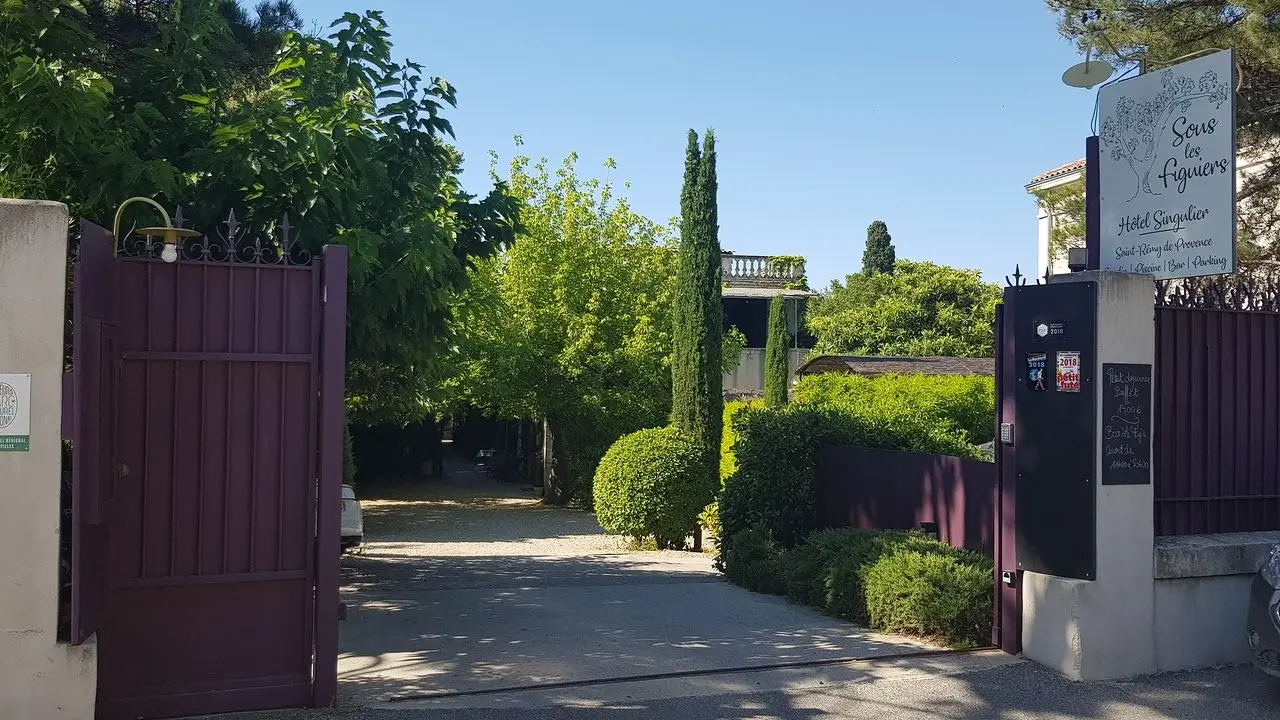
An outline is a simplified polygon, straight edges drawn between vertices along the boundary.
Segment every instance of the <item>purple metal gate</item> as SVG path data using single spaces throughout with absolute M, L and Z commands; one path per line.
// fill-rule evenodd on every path
M 76 370 L 77 403 L 102 402 L 102 428 L 77 435 L 77 538 L 84 538 L 84 524 L 105 520 L 106 559 L 76 555 L 76 578 L 100 577 L 84 584 L 90 601 L 72 609 L 82 628 L 99 634 L 98 715 L 102 718 L 148 718 L 332 703 L 336 686 L 336 663 L 346 262 L 345 247 L 326 248 L 322 262 L 298 262 L 289 252 L 265 254 L 260 246 L 211 254 L 208 244 L 187 249 L 179 263 L 160 263 L 150 242 L 134 246 L 133 257 L 110 258 L 109 233 L 83 233 L 77 292 L 75 357 L 92 357 L 95 343 L 106 349 Z M 92 312 L 113 313 L 116 326 L 83 320 Z M 99 301 L 86 303 L 83 288 L 103 293 Z
M 1267 531 L 1280 529 L 1280 371 L 1280 311 L 1165 306 L 1156 308 L 1155 337 L 1154 459 L 1155 528 L 1158 535 Z M 1193 303 L 1197 296 L 1187 293 L 1178 299 Z

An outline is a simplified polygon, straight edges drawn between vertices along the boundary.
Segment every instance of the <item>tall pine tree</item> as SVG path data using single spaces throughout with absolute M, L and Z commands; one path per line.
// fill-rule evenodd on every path
M 863 269 L 865 274 L 893 274 L 896 257 L 896 253 L 886 224 L 880 220 L 876 220 L 868 226 L 866 245 L 863 257 Z
M 782 295 L 772 297 L 770 303 L 766 344 L 764 388 L 764 397 L 766 405 L 772 407 L 780 407 L 786 405 L 788 401 L 789 368 L 788 363 L 788 341 L 789 331 L 786 313 L 786 300 Z
M 681 203 L 679 262 L 674 308 L 672 368 L 673 380 L 672 423 L 690 434 L 706 449 L 707 457 L 708 489 L 718 482 L 715 460 L 719 453 L 722 431 L 723 391 L 722 371 L 723 315 L 721 292 L 721 254 L 718 233 L 716 158 L 713 133 L 708 129 L 700 151 L 696 132 L 690 130 Z

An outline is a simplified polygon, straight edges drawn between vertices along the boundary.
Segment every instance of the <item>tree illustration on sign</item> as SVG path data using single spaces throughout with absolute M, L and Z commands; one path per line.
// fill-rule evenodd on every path
M 1161 74 L 1161 92 L 1146 102 L 1136 102 L 1126 95 L 1118 101 L 1113 114 L 1104 119 L 1100 136 L 1101 143 L 1110 152 L 1112 160 L 1125 162 L 1135 174 L 1135 190 L 1129 201 L 1133 200 L 1141 192 L 1159 196 L 1150 186 L 1149 177 L 1157 157 L 1157 153 L 1170 117 L 1176 111 L 1186 113 L 1195 101 L 1204 100 L 1218 108 L 1227 100 L 1230 87 L 1219 79 L 1217 74 L 1211 70 L 1204 73 L 1198 82 L 1190 77 L 1178 75 L 1171 68 Z

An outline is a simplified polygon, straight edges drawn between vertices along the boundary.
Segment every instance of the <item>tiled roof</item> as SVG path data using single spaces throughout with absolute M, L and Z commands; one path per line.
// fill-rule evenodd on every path
M 963 375 L 994 375 L 994 359 L 990 358 L 868 356 L 838 356 L 828 355 L 814 358 L 803 364 L 797 371 L 797 375 L 807 375 L 825 372 L 837 372 L 871 376 L 890 374 Z
M 1028 183 L 1028 187 L 1040 184 L 1047 181 L 1070 175 L 1074 173 L 1081 172 L 1085 169 L 1086 162 L 1083 158 L 1078 160 L 1064 165 L 1036 176 Z

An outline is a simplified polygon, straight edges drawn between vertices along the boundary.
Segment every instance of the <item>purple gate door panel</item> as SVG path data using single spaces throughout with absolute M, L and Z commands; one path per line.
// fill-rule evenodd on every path
M 323 308 L 323 324 L 321 332 L 319 410 L 320 414 L 319 527 L 317 547 L 315 669 L 313 704 L 316 708 L 332 706 L 336 700 L 339 608 L 339 569 L 341 522 L 341 496 L 345 399 L 346 302 L 347 285 L 347 248 L 327 245 L 324 249 L 321 293 Z
M 113 423 L 117 353 L 114 298 L 115 269 L 110 232 L 88 222 L 81 223 L 80 257 L 74 277 L 73 320 L 74 333 L 70 436 L 73 442 L 72 456 L 71 641 L 79 644 L 100 630 L 105 615 L 107 546 L 107 517 L 115 473 Z
M 995 331 L 996 353 L 996 379 L 995 383 L 996 421 L 995 457 L 996 469 L 995 525 L 996 531 L 995 554 L 995 590 L 993 642 L 1007 653 L 1016 654 L 1021 653 L 1021 578 L 1017 568 L 1015 499 L 1016 487 L 1016 466 L 1014 459 L 1017 441 L 1014 404 L 1015 390 L 1024 370 L 1015 356 L 1014 333 L 1016 326 L 1016 289 L 1008 288 L 1004 294 L 1004 302 L 997 306 Z M 1012 427 L 1012 444 L 1002 441 L 1002 424 Z
M 120 371 L 116 454 L 121 470 L 111 515 L 106 617 L 100 636 L 98 715 L 103 718 L 152 718 L 312 704 L 316 610 L 317 454 L 322 265 L 269 265 L 182 261 L 171 265 L 144 258 L 120 258 L 117 270 Z

